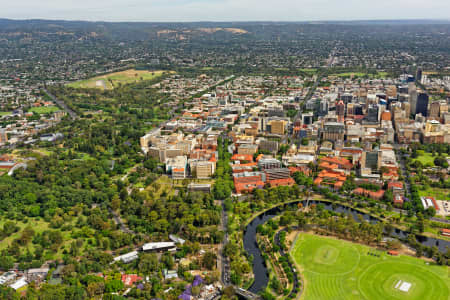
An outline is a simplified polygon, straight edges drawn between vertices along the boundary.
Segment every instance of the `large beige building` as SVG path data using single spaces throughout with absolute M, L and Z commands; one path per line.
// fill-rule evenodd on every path
M 254 155 L 258 150 L 258 146 L 254 144 L 243 144 L 239 146 L 238 150 L 238 154 L 243 155 Z
M 191 163 L 190 161 L 191 174 L 197 178 L 202 179 L 211 178 L 212 176 L 215 172 L 215 163 L 211 161 L 192 161 Z
M 324 125 L 322 130 L 323 134 L 323 139 L 326 140 L 335 141 L 340 140 L 344 140 L 345 128 L 344 124 L 343 123 L 333 122 L 326 122 Z
M 285 120 L 271 120 L 269 123 L 271 129 L 270 131 L 272 134 L 283 135 L 285 134 L 286 122 Z
M 149 156 L 157 159 L 161 162 L 165 162 L 166 160 L 167 159 L 172 158 L 183 155 L 183 151 L 171 145 L 165 145 L 167 146 L 154 147 L 150 147 L 147 152 Z
M 426 122 L 425 127 L 423 131 L 423 142 L 426 143 L 448 143 L 448 141 L 450 137 L 450 133 L 449 131 L 450 127 L 447 125 L 443 125 L 439 122 L 435 120 L 430 120 Z

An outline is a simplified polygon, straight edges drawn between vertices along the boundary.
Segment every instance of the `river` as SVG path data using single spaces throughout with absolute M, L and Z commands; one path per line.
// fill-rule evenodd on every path
M 306 206 L 306 200 L 301 200 L 287 204 L 282 204 L 267 211 L 259 215 L 248 224 L 244 232 L 244 248 L 247 253 L 253 256 L 253 265 L 254 281 L 252 285 L 248 290 L 253 293 L 257 293 L 264 289 L 267 285 L 269 280 L 268 271 L 261 253 L 257 245 L 256 236 L 256 228 L 260 225 L 265 223 L 269 220 L 280 214 L 287 206 L 296 207 L 301 201 Z M 364 219 L 372 223 L 378 222 L 379 220 L 369 215 L 339 204 L 335 204 L 336 209 L 333 209 L 331 202 L 312 200 L 310 199 L 309 204 L 323 204 L 325 209 L 339 213 L 350 213 L 356 221 L 359 221 L 358 215 L 362 215 Z M 450 249 L 450 241 L 426 237 L 421 235 L 416 235 L 416 240 L 423 245 L 428 247 L 435 246 L 442 252 L 446 252 L 448 246 Z M 402 239 L 404 239 L 408 236 L 407 232 L 397 229 L 392 232 L 392 236 Z

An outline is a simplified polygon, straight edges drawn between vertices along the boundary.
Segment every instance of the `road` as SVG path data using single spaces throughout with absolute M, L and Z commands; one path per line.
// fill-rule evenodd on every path
M 403 176 L 404 176 L 405 179 L 404 182 L 407 194 L 408 195 L 412 194 L 411 193 L 411 189 L 409 180 L 409 176 L 405 175 L 407 174 L 407 172 L 405 164 L 405 160 L 399 151 L 399 146 L 395 145 L 397 160 L 399 163 L 400 168 Z
M 325 72 L 322 71 L 317 74 L 317 77 L 313 85 L 309 90 L 308 93 L 303 101 L 303 103 L 305 103 L 312 98 L 316 89 L 320 83 L 322 78 L 323 78 Z M 335 59 L 334 57 L 335 51 L 333 50 L 330 54 L 327 64 L 325 67 L 326 68 L 327 68 L 331 67 Z M 302 111 L 300 106 L 300 108 L 296 117 L 296 119 L 300 119 Z
M 228 241 L 227 222 L 228 221 L 227 214 L 225 208 L 224 201 L 222 201 L 222 214 L 221 219 L 220 230 L 224 232 L 224 236 L 222 241 L 219 245 L 219 252 L 217 264 L 218 270 L 220 270 L 221 274 L 221 280 L 223 285 L 226 286 L 230 284 L 230 273 L 229 260 L 224 254 L 223 250 Z
M 120 230 L 125 233 L 130 234 L 135 234 L 135 232 L 134 232 L 127 227 L 118 214 L 111 209 L 109 209 L 109 211 L 113 216 L 113 218 L 114 222 L 120 226 Z
M 229 261 L 227 257 L 223 253 L 224 248 L 228 241 L 228 233 L 227 228 L 228 218 L 227 213 L 225 207 L 225 203 L 226 202 L 222 201 L 222 205 L 221 222 L 219 230 L 224 231 L 224 236 L 222 241 L 219 245 L 219 250 L 217 262 L 217 267 L 219 271 L 220 269 L 221 275 L 221 280 L 223 285 L 226 286 L 230 284 L 230 270 Z M 222 135 L 222 148 L 225 144 L 224 141 L 229 137 Z
M 72 110 L 62 101 L 58 99 L 46 89 L 44 87 L 44 92 L 60 107 L 66 111 L 72 119 L 77 119 L 79 118 L 77 114 Z

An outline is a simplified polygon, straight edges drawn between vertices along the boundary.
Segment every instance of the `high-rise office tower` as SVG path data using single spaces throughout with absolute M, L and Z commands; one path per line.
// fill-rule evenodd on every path
M 419 66 L 419 68 L 417 68 L 416 75 L 416 81 L 421 82 L 422 78 L 422 70 Z
M 440 114 L 440 103 L 439 101 L 435 101 L 430 104 L 430 111 L 429 116 L 436 119 L 439 118 Z
M 329 108 L 329 104 L 327 100 L 323 99 L 320 101 L 318 115 L 321 116 L 326 116 L 328 113 Z
M 341 122 L 345 121 L 344 120 L 345 112 L 345 105 L 343 101 L 341 99 L 336 105 L 336 113 L 338 117 L 338 121 Z
M 379 121 L 378 115 L 379 113 L 379 109 L 378 105 L 374 104 L 372 106 L 371 104 L 368 108 L 366 119 L 369 122 L 375 123 Z
M 427 116 L 428 106 L 429 96 L 425 93 L 422 92 L 417 95 L 417 99 L 416 110 L 415 109 L 416 114 L 417 114 L 421 113 L 425 118 Z
M 410 108 L 411 114 L 415 114 L 416 113 L 417 99 L 417 91 L 416 87 L 414 83 L 410 83 L 408 87 L 409 98 L 410 104 Z

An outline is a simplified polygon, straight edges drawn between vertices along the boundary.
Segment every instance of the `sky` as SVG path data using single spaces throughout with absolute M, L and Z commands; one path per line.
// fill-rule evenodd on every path
M 134 21 L 167 22 L 214 21 L 310 21 L 333 20 L 416 19 L 450 19 L 450 0 L 444 0 L 12 0 L 0 0 L 0 18 L 23 19 L 48 19 L 102 21 Z

